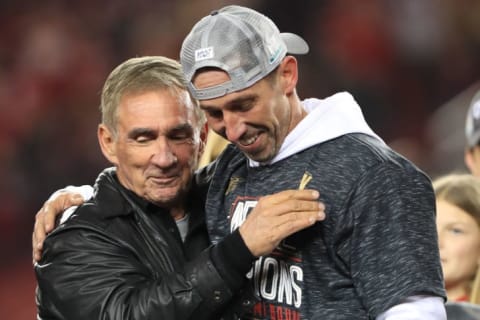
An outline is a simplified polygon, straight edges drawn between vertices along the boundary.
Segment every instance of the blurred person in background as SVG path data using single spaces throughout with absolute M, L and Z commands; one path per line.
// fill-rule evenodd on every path
M 480 264 L 480 179 L 469 174 L 449 174 L 435 179 L 433 183 L 436 197 L 437 213 L 437 227 L 441 260 L 448 300 L 453 301 L 471 301 L 472 284 Z
M 480 177 L 480 91 L 477 91 L 472 100 L 469 107 L 467 114 L 465 126 L 466 144 L 464 159 L 466 165 L 469 171 L 475 176 Z
M 204 219 L 204 197 L 209 181 L 194 174 L 203 146 L 205 135 L 205 117 L 189 94 L 179 63 L 165 57 L 141 57 L 127 60 L 112 71 L 104 85 L 101 102 L 102 122 L 98 128 L 98 140 L 104 155 L 115 167 L 103 171 L 97 179 L 94 197 L 76 210 L 68 220 L 47 237 L 42 258 L 34 265 L 38 283 L 37 298 L 39 319 L 216 319 L 244 284 L 245 276 L 255 259 L 273 250 L 283 238 L 300 229 L 311 225 L 320 218 L 321 209 L 317 200 L 318 194 L 305 190 L 295 190 L 263 198 L 262 203 L 249 216 L 245 224 L 220 242 L 210 247 Z
M 478 312 L 476 316 L 480 316 L 480 308 L 469 304 L 480 304 L 480 179 L 470 174 L 463 174 L 451 173 L 436 178 L 433 182 L 434 189 L 436 197 L 437 215 L 436 219 L 440 254 L 448 301 L 447 306 L 448 319 L 464 319 L 458 314 Z

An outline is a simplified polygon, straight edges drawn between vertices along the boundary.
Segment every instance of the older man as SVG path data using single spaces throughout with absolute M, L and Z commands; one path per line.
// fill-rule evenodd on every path
M 310 191 L 287 191 L 264 199 L 263 206 L 253 214 L 246 225 L 210 248 L 204 222 L 204 199 L 208 181 L 192 176 L 201 152 L 205 131 L 203 115 L 188 92 L 179 64 L 171 59 L 160 57 L 144 57 L 127 60 L 112 71 L 104 85 L 101 104 L 102 122 L 98 128 L 98 138 L 103 154 L 115 166 L 101 173 L 97 180 L 95 196 L 76 210 L 72 216 L 46 238 L 42 259 L 34 266 L 38 282 L 37 298 L 39 319 L 207 319 L 219 317 L 231 299 L 244 285 L 245 276 L 255 258 L 272 251 L 282 238 L 323 218 L 323 207 L 318 202 L 318 193 Z

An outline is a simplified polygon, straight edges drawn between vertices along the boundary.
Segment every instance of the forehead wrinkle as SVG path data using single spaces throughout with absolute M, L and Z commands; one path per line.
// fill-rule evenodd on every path
M 254 101 L 258 99 L 258 95 L 252 93 L 250 94 L 234 98 L 230 100 L 223 104 L 224 107 L 221 109 L 232 109 L 239 105 L 241 105 L 247 102 L 249 102 Z M 200 102 L 200 107 L 205 110 L 214 109 L 220 109 L 221 107 L 214 105 L 207 104 Z

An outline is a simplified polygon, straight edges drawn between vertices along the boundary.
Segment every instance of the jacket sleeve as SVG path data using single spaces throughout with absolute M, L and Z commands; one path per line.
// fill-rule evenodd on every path
M 76 319 L 215 319 L 231 299 L 236 289 L 223 280 L 211 259 L 210 248 L 205 251 L 194 260 L 185 265 L 184 269 L 162 274 L 160 270 L 155 278 L 150 267 L 140 261 L 135 250 L 124 243 L 119 242 L 92 228 L 77 228 L 67 227 L 56 231 L 44 242 L 44 252 L 41 262 L 34 267 L 38 282 L 37 299 L 39 318 Z

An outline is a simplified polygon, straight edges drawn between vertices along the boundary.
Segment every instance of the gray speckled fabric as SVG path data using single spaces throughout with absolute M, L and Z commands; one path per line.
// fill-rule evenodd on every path
M 216 242 L 237 227 L 254 207 L 259 197 L 287 189 L 297 189 L 304 174 L 308 173 L 312 178 L 306 187 L 319 190 L 321 199 L 326 205 L 326 220 L 285 240 L 271 255 L 260 258 L 254 265 L 250 275 L 252 289 L 260 301 L 253 307 L 254 318 L 273 319 L 373 319 L 388 308 L 413 295 L 428 295 L 445 297 L 435 226 L 435 200 L 430 179 L 410 162 L 376 139 L 363 134 L 348 134 L 312 147 L 271 165 L 253 168 L 248 166 L 245 158 L 234 146 L 230 146 L 221 157 L 207 199 L 207 222 L 211 239 Z

